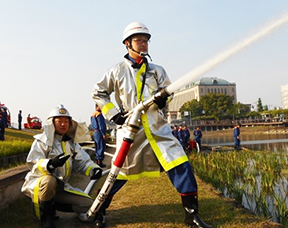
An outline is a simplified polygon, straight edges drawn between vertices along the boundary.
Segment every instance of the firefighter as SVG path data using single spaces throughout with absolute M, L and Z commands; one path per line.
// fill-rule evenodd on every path
M 240 126 L 237 124 L 235 124 L 233 130 L 234 147 L 237 151 L 238 150 L 240 149 Z
M 0 141 L 5 141 L 5 129 L 7 126 L 8 118 L 7 116 L 7 112 L 5 108 L 3 107 L 1 107 L 0 110 Z
M 26 195 L 31 198 L 34 205 L 36 215 L 41 221 L 41 227 L 46 228 L 55 228 L 54 220 L 55 210 L 78 213 L 80 220 L 82 216 L 81 213 L 86 213 L 94 201 L 89 196 L 80 190 L 72 187 L 68 182 L 70 176 L 73 170 L 90 177 L 90 179 L 97 179 L 101 177 L 102 169 L 90 159 L 90 157 L 80 146 L 78 142 L 87 140 L 86 128 L 73 120 L 68 111 L 62 104 L 51 111 L 47 121 L 47 125 L 44 126 L 44 133 L 36 135 L 27 158 L 27 163 L 31 171 L 26 175 L 24 183 L 21 190 Z
M 95 147 L 95 159 L 97 164 L 102 168 L 106 167 L 106 163 L 105 165 L 103 162 L 105 156 L 104 154 L 106 146 L 106 137 L 107 139 L 106 132 L 107 129 L 105 121 L 100 108 L 96 103 L 95 108 L 95 112 L 92 114 L 91 119 L 91 127 L 93 131 L 93 135 Z
M 22 128 L 22 110 L 19 110 L 18 117 L 18 129 L 21 130 Z
M 31 118 L 29 113 L 27 117 L 27 122 L 28 128 L 31 128 Z
M 193 132 L 194 137 L 196 142 L 198 143 L 199 147 L 200 151 L 201 150 L 201 146 L 202 134 L 201 127 L 199 126 L 197 126 Z
M 141 121 L 140 128 L 135 137 L 123 166 L 108 196 L 96 216 L 96 227 L 106 227 L 105 214 L 114 194 L 125 184 L 127 180 L 134 180 L 145 176 L 152 177 L 159 177 L 162 169 L 166 171 L 168 176 L 173 184 L 180 194 L 182 199 L 182 203 L 185 210 L 185 222 L 188 227 L 200 227 L 207 228 L 211 227 L 203 222 L 198 215 L 198 204 L 197 183 L 190 164 L 186 155 L 180 143 L 171 133 L 171 129 L 164 116 L 164 109 L 167 102 L 167 98 L 156 97 L 155 103 L 147 111 L 141 114 Z M 151 59 L 148 53 L 148 46 L 151 36 L 150 32 L 144 24 L 137 22 L 133 22 L 125 28 L 122 41 L 128 52 L 124 57 L 124 61 L 110 68 L 105 74 L 101 81 L 95 84 L 92 95 L 94 100 L 100 107 L 107 120 L 112 120 L 118 125 L 117 136 L 117 146 L 114 158 L 115 159 L 119 150 L 122 140 L 127 129 L 127 122 L 124 114 L 130 111 L 142 100 L 146 100 L 155 94 L 161 89 L 169 85 L 170 81 L 165 71 L 161 66 L 148 62 L 147 57 Z M 109 96 L 114 93 L 117 106 L 112 102 Z M 115 107 L 119 106 L 119 110 Z

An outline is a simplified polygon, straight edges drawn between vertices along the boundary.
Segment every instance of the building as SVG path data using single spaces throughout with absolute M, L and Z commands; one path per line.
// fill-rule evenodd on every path
M 284 109 L 288 109 L 288 84 L 284 85 L 281 85 L 281 89 L 282 103 L 282 108 Z
M 214 78 L 202 78 L 199 80 L 175 92 L 173 100 L 169 103 L 168 121 L 169 123 L 171 119 L 179 119 L 180 115 L 178 111 L 182 106 L 185 103 L 194 99 L 198 100 L 199 101 L 201 97 L 210 93 L 225 94 L 234 97 L 234 102 L 237 103 L 236 85 L 235 83 L 231 83 L 223 79 L 212 77 Z

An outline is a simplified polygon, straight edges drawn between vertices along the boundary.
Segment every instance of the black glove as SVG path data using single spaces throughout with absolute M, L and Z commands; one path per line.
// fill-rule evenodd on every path
M 159 109 L 163 109 L 166 105 L 167 100 L 167 96 L 163 96 L 159 95 L 161 96 L 155 96 L 154 99 L 154 103 L 157 104 L 157 105 Z
M 100 178 L 102 175 L 102 169 L 100 168 L 95 168 L 91 170 L 90 173 L 90 180 L 100 179 Z
M 69 155 L 64 156 L 64 153 L 61 154 L 57 156 L 52 159 L 50 159 L 47 165 L 49 170 L 52 170 L 58 167 L 62 167 L 69 158 L 71 156 Z
M 124 124 L 126 119 L 127 119 L 127 115 L 126 117 L 122 114 L 124 113 L 119 113 L 115 115 L 112 119 L 117 125 L 123 125 Z

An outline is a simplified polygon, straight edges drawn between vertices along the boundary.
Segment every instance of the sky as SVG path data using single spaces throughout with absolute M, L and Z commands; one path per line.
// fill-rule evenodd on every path
M 103 1 L 87 0 L 83 1 L 77 0 L 28 0 L 24 1 L 14 0 L 0 0 L 0 102 L 5 104 L 9 109 L 11 113 L 12 122 L 17 123 L 18 113 L 21 109 L 24 123 L 28 114 L 38 116 L 44 122 L 53 108 L 60 104 L 64 105 L 76 121 L 90 123 L 90 117 L 94 110 L 94 102 L 91 95 L 94 84 L 100 81 L 107 69 L 121 61 L 126 53 L 125 47 L 122 43 L 122 34 L 126 26 L 133 21 L 143 22 L 148 28 L 152 36 L 149 46 L 149 53 L 154 63 L 163 66 L 172 82 L 204 63 L 247 36 L 256 32 L 260 27 L 284 14 L 288 14 L 288 0 L 243 0 L 239 1 L 223 0 L 179 0 L 175 1 L 159 0 L 134 1 L 124 0 L 107 0 Z M 272 108 L 281 106 L 281 85 L 288 85 L 288 28 L 287 24 L 271 34 L 261 39 L 231 57 L 213 69 L 200 76 L 221 78 L 236 84 L 238 101 L 245 104 L 255 104 L 260 97 L 263 104 Z

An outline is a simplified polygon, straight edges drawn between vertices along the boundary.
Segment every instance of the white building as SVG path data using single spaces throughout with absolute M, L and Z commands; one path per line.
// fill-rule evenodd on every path
M 223 79 L 217 78 L 203 78 L 186 87 L 179 90 L 174 93 L 174 97 L 170 104 L 169 105 L 169 111 L 178 111 L 185 102 L 195 99 L 199 101 L 201 97 L 210 93 L 213 93 L 229 95 L 233 97 L 234 97 L 234 102 L 237 103 L 236 84 L 234 83 L 230 83 L 227 81 Z
M 284 109 L 288 109 L 288 84 L 284 85 L 281 85 L 281 89 L 282 103 L 282 108 Z
M 173 119 L 177 119 L 181 116 L 179 112 L 179 110 L 182 106 L 185 103 L 194 99 L 198 100 L 199 101 L 201 97 L 210 93 L 213 93 L 229 95 L 233 97 L 234 98 L 234 102 L 237 103 L 236 85 L 235 83 L 231 83 L 223 79 L 217 78 L 201 78 L 201 79 L 175 92 L 173 100 L 169 103 L 168 111 L 168 122 L 170 122 L 172 118 Z

